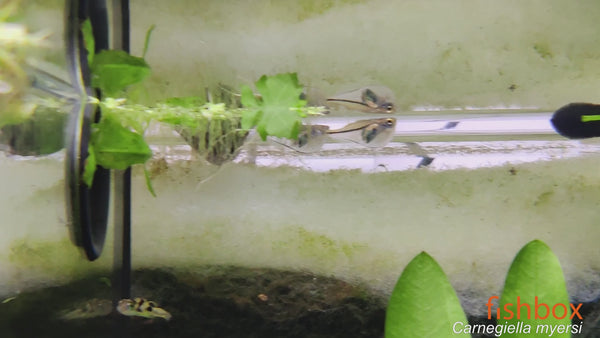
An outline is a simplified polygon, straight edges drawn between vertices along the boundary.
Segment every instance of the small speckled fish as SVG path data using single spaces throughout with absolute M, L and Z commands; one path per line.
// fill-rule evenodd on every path
M 352 91 L 341 93 L 329 98 L 326 100 L 329 105 L 336 104 L 346 107 L 347 109 L 356 110 L 369 113 L 390 113 L 394 112 L 394 106 L 392 102 L 383 95 L 376 94 L 374 88 L 361 88 Z M 384 87 L 379 88 L 380 92 L 390 92 L 392 91 Z
M 331 130 L 326 132 L 332 136 L 337 135 L 341 138 L 345 139 L 370 147 L 382 147 L 388 144 L 394 136 L 396 123 L 396 118 L 382 118 L 378 119 L 370 119 L 353 122 L 339 129 Z
M 168 321 L 172 317 L 170 313 L 163 309 L 158 307 L 157 303 L 141 298 L 135 298 L 134 300 L 128 299 L 121 299 L 117 306 L 117 311 L 122 314 L 128 316 L 135 316 L 147 318 L 162 318 Z

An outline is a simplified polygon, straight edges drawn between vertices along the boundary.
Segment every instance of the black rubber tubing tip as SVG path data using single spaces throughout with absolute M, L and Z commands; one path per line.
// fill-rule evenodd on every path
M 571 139 L 582 139 L 600 136 L 600 105 L 588 103 L 571 103 L 562 107 L 556 111 L 551 119 L 551 122 L 555 130 L 561 135 Z

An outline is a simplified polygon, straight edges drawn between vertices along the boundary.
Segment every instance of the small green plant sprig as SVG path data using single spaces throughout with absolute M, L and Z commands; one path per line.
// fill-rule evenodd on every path
M 459 300 L 447 277 L 437 262 L 428 253 L 423 252 L 418 255 L 406 266 L 393 290 L 386 313 L 385 328 L 385 338 L 423 337 L 447 337 L 464 336 L 464 333 L 457 333 L 453 331 L 455 323 L 460 322 L 462 327 L 467 321 Z M 502 332 L 500 336 L 517 338 L 548 337 L 548 332 L 536 332 L 537 325 L 548 325 L 548 327 L 566 326 L 570 324 L 572 313 L 566 308 L 565 318 L 557 318 L 549 312 L 553 304 L 570 304 L 562 269 L 557 258 L 546 244 L 538 240 L 534 240 L 525 245 L 515 257 L 508 272 L 498 308 L 505 312 L 505 306 L 514 308 L 518 296 L 521 303 L 530 304 L 532 312 L 537 300 L 550 305 L 546 319 L 537 319 L 532 315 L 530 319 L 526 317 L 517 318 L 517 315 L 498 323 L 505 326 L 522 324 L 532 326 L 532 332 Z M 553 337 L 567 338 L 571 336 L 571 331 L 565 332 L 554 332 Z M 508 314 L 503 311 L 501 316 Z M 496 312 L 492 316 L 496 317 Z
M 91 83 L 93 88 L 99 88 L 105 97 L 119 97 L 128 86 L 139 83 L 149 75 L 151 71 L 150 67 L 144 59 L 148 49 L 150 39 L 154 26 L 150 27 L 146 34 L 143 53 L 141 57 L 136 57 L 122 50 L 103 50 L 95 55 L 95 43 L 92 30 L 91 22 L 87 20 L 82 23 L 81 28 L 87 53 L 87 59 L 91 74 Z
M 104 50 L 96 55 L 91 22 L 87 20 L 82 23 L 81 29 L 87 53 L 87 58 L 91 74 L 92 86 L 100 89 L 105 97 L 100 103 L 102 115 L 99 121 L 93 124 L 86 163 L 82 177 L 83 182 L 88 186 L 92 185 L 96 166 L 99 165 L 107 169 L 125 169 L 135 164 L 144 163 L 153 155 L 143 136 L 144 129 L 141 123 L 127 114 L 122 114 L 127 110 L 119 109 L 119 100 L 111 99 L 122 94 L 127 87 L 141 81 L 150 74 L 150 68 L 143 57 L 137 57 L 120 50 Z M 144 54 L 146 53 L 151 33 L 154 28 L 150 28 L 146 35 Z M 147 179 L 148 187 L 152 194 L 154 193 L 149 180 Z

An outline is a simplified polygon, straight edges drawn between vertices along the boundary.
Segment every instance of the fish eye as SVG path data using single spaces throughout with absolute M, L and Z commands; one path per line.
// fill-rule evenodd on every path
M 386 121 L 386 125 L 388 126 L 392 126 L 394 124 L 394 120 L 392 119 L 387 119 Z
M 385 105 L 385 108 L 387 112 L 392 112 L 394 108 L 393 105 L 394 104 L 389 103 Z

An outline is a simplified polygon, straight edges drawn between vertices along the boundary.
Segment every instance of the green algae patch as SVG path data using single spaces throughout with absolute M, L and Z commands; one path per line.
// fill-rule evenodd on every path
M 548 43 L 542 42 L 538 42 L 533 45 L 534 50 L 541 58 L 545 59 L 549 59 L 553 58 L 554 55 Z
M 300 257 L 317 260 L 324 264 L 329 264 L 333 265 L 338 263 L 342 259 L 349 259 L 359 256 L 368 249 L 367 245 L 363 243 L 353 242 L 346 242 L 334 239 L 325 235 L 299 227 L 295 227 L 284 231 L 289 234 L 289 238 L 275 242 L 273 246 L 275 251 L 295 251 Z
M 360 260 L 362 255 L 369 252 L 368 245 L 364 243 L 344 241 L 332 238 L 326 235 L 297 226 L 272 228 L 269 233 L 260 232 L 241 238 L 234 235 L 240 230 L 222 221 L 213 221 L 203 224 L 202 230 L 198 229 L 196 234 L 162 240 L 156 244 L 170 249 L 168 253 L 159 257 L 140 259 L 139 263 L 145 266 L 154 265 L 168 265 L 184 268 L 202 263 L 233 263 L 248 266 L 264 265 L 269 266 L 279 266 L 278 260 L 287 257 L 291 260 L 296 260 L 303 267 L 306 262 L 317 263 L 321 266 L 333 267 L 343 262 Z M 235 250 L 240 245 L 245 245 L 245 251 Z M 142 255 L 135 247 L 133 255 Z M 268 259 L 264 257 L 278 257 L 275 259 Z
M 43 8 L 48 9 L 56 9 L 63 10 L 64 8 L 64 1 L 62 0 L 30 0 L 28 1 L 22 1 L 22 5 L 23 9 L 27 10 L 31 7 Z
M 298 240 L 297 242 L 300 255 L 324 258 L 334 258 L 341 254 L 341 248 L 338 242 L 324 235 L 309 231 L 302 228 L 298 228 L 294 231 Z
M 534 202 L 534 206 L 542 206 L 551 202 L 551 200 L 554 194 L 554 191 L 545 191 L 538 195 L 538 196 Z
M 184 1 L 174 2 L 167 5 L 153 3 L 154 9 L 173 17 L 183 17 L 193 13 L 198 20 L 211 29 L 226 30 L 232 30 L 244 25 L 248 29 L 254 29 L 271 25 L 275 23 L 298 23 L 346 6 L 371 2 L 371 0 L 309 0 L 293 2 L 269 2 L 269 5 L 258 10 L 256 4 L 241 0 L 235 0 L 224 3 L 199 2 L 195 1 Z M 253 19 L 251 25 L 237 17 L 239 13 L 251 13 Z
M 8 259 L 11 263 L 22 269 L 29 269 L 39 271 L 51 275 L 52 277 L 67 278 L 82 276 L 92 272 L 106 271 L 109 262 L 106 258 L 98 263 L 91 263 L 84 259 L 80 251 L 67 239 L 56 241 L 37 241 L 24 238 L 16 240 L 11 244 Z
M 298 3 L 300 9 L 297 15 L 299 22 L 315 16 L 323 14 L 339 6 L 356 4 L 369 2 L 364 0 L 306 0 Z

